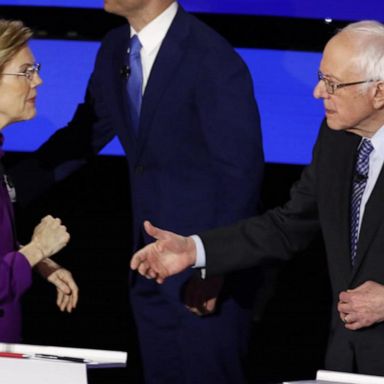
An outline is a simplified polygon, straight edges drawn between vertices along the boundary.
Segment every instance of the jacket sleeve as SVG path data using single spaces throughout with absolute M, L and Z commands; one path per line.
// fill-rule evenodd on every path
M 25 256 L 18 252 L 10 252 L 5 255 L 0 262 L 0 303 L 5 303 L 3 302 L 18 300 L 23 293 L 29 288 L 32 282 L 32 269 Z
M 225 273 L 231 271 L 255 266 L 268 261 L 285 261 L 291 258 L 295 253 L 305 250 L 321 230 L 319 220 L 316 190 L 316 176 L 319 152 L 321 152 L 321 131 L 313 152 L 313 159 L 310 165 L 305 168 L 299 181 L 292 187 L 290 199 L 284 206 L 268 211 L 263 215 L 239 222 L 235 226 L 204 232 L 201 236 L 206 252 L 207 258 L 206 262 L 208 275 Z
M 253 83 L 247 67 L 238 55 L 230 48 L 217 48 L 213 46 L 202 60 L 197 81 L 197 96 L 198 116 L 205 141 L 211 156 L 211 163 L 219 196 L 218 200 L 222 202 L 216 214 L 216 225 L 227 225 L 255 214 L 259 203 L 261 187 L 263 176 L 264 160 L 259 113 L 253 90 Z

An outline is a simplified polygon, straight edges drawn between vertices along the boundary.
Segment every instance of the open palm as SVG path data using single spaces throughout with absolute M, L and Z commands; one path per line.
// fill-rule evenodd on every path
M 195 264 L 196 255 L 195 242 L 189 237 L 180 236 L 172 232 L 167 231 L 154 227 L 150 222 L 146 221 L 144 227 L 147 233 L 157 240 L 153 243 L 148 245 L 134 254 L 131 263 L 131 268 L 138 271 L 142 275 L 148 278 L 154 278 L 158 283 L 162 283 L 164 279 L 180 272 Z

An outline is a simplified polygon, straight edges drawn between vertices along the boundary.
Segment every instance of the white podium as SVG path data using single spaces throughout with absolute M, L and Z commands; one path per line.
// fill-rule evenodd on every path
M 77 363 L 53 361 L 48 361 L 28 359 L 10 358 L 0 358 L 0 380 L 2 383 L 13 384 L 43 384 L 87 384 L 87 371 L 86 364 L 82 363 Z
M 340 372 L 321 370 L 317 371 L 316 380 L 306 380 L 286 382 L 282 384 L 343 384 L 384 384 L 384 377 L 380 376 L 369 375 Z
M 102 350 L 33 345 L 0 343 L 0 382 L 10 384 L 77 384 L 87 384 L 87 368 L 107 368 L 122 367 L 126 366 L 127 352 Z

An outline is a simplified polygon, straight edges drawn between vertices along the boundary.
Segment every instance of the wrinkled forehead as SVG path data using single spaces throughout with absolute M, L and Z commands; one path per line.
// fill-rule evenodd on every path
M 347 73 L 359 75 L 361 71 L 356 64 L 362 53 L 357 42 L 351 34 L 343 32 L 341 32 L 329 40 L 324 49 L 320 66 L 322 72 L 326 74 L 330 74 L 336 77 L 342 76 Z

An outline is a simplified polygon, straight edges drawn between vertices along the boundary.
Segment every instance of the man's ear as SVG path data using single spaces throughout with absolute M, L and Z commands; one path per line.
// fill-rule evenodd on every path
M 378 81 L 376 86 L 375 88 L 375 92 L 373 100 L 375 110 L 376 109 L 380 109 L 384 107 L 384 81 Z

